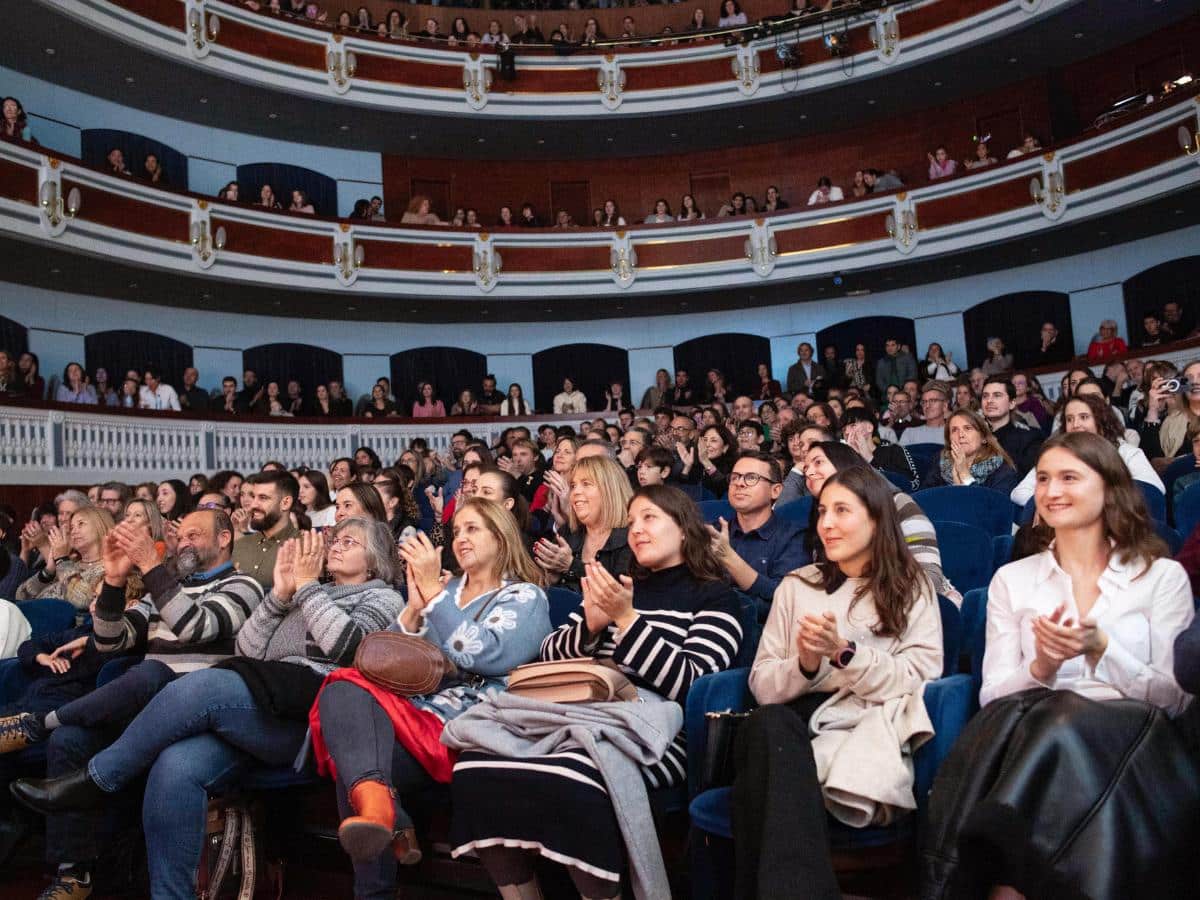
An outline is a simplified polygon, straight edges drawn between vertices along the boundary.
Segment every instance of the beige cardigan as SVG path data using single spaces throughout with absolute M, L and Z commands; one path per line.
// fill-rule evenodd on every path
M 861 579 L 848 579 L 832 594 L 804 582 L 818 578 L 817 567 L 809 566 L 786 575 L 776 592 L 749 679 L 750 689 L 760 704 L 785 703 L 810 692 L 835 692 L 809 720 L 813 750 L 827 808 L 839 820 L 856 828 L 890 823 L 899 811 L 915 809 L 911 753 L 934 734 L 923 701 L 923 684 L 940 676 L 943 664 L 940 615 L 935 594 L 925 581 L 909 615 L 908 629 L 898 638 L 875 636 L 870 630 L 876 619 L 872 597 L 863 597 L 848 615 L 852 597 Z M 799 618 L 806 613 L 821 615 L 827 610 L 836 614 L 840 636 L 855 641 L 858 651 L 845 670 L 834 669 L 825 659 L 811 682 L 800 670 L 796 640 Z

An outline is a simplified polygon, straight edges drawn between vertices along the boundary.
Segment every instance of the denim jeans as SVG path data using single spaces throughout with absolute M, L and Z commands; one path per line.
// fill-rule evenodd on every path
M 434 783 L 426 771 L 396 739 L 391 721 L 369 692 L 349 682 L 334 682 L 323 689 L 318 703 L 323 736 L 338 773 L 336 788 L 340 817 L 355 815 L 349 800 L 349 790 L 363 779 L 380 781 L 395 789 L 398 796 L 395 804 L 396 828 L 412 827 L 413 821 L 402 805 L 402 796 Z M 380 856 L 369 862 L 355 864 L 355 900 L 391 900 L 396 894 L 396 860 L 389 846 Z
M 89 863 L 99 858 L 109 845 L 110 838 L 122 828 L 135 822 L 137 795 L 131 791 L 114 797 L 112 802 L 100 809 L 51 814 L 46 817 L 46 860 L 51 863 Z M 57 777 L 74 772 L 86 766 L 91 758 L 118 738 L 121 733 L 123 723 L 102 727 L 61 726 L 53 730 L 45 744 L 48 776 Z
M 143 825 L 146 835 L 153 898 L 194 900 L 196 873 L 202 848 L 208 795 L 235 782 L 255 764 L 282 765 L 293 762 L 307 730 L 304 722 L 282 720 L 258 708 L 244 682 L 234 671 L 211 669 L 186 674 L 165 687 L 139 714 L 116 742 L 92 758 L 87 768 L 97 784 L 107 791 L 121 790 L 149 770 L 143 804 Z
M 134 665 L 118 677 L 84 695 L 57 708 L 57 719 L 63 725 L 90 727 L 122 725 L 131 721 L 160 690 L 179 676 L 164 663 L 151 659 Z

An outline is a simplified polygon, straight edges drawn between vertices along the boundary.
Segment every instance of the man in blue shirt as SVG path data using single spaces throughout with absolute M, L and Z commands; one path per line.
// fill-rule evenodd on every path
M 772 507 L 782 490 L 781 467 L 775 458 L 763 452 L 745 452 L 737 459 L 729 477 L 728 501 L 737 515 L 732 523 L 720 517 L 717 527 L 710 525 L 714 552 L 737 588 L 755 598 L 760 621 L 765 621 L 775 591 L 784 575 L 810 562 L 804 547 L 801 527 L 773 515 Z

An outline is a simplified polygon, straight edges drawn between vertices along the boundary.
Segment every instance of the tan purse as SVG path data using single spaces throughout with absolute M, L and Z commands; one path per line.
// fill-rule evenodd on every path
M 365 636 L 360 643 L 355 655 L 354 666 L 370 682 L 403 697 L 433 694 L 446 684 L 461 679 L 457 666 L 438 647 L 422 638 L 391 631 L 378 631 Z
M 507 691 L 516 695 L 546 702 L 569 703 L 621 701 L 637 700 L 637 689 L 622 672 L 610 661 L 585 657 L 555 661 L 531 663 L 517 667 L 509 675 Z

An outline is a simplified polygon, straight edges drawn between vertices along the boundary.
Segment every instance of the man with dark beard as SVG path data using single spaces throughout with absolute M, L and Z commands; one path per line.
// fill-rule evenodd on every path
M 103 552 L 105 580 L 95 607 L 93 641 L 100 652 L 146 652 L 145 659 L 108 683 L 42 717 L 23 713 L 0 720 L 0 752 L 13 752 L 47 738 L 47 772 L 50 777 L 73 772 L 119 736 L 124 726 L 166 685 L 183 673 L 205 668 L 233 654 L 236 634 L 263 598 L 263 590 L 253 578 L 234 571 L 232 560 L 233 529 L 228 514 L 219 509 L 200 509 L 186 516 L 179 525 L 175 566 L 160 562 L 156 546 L 147 529 L 126 521 L 107 535 Z M 93 863 L 105 852 L 104 837 L 115 833 L 108 820 L 111 809 L 107 813 L 75 813 L 50 816 L 47 820 L 47 857 L 56 863 L 66 896 L 88 896 Z M 141 571 L 147 594 L 130 609 L 125 606 L 125 582 L 134 567 Z
M 290 513 L 298 499 L 299 484 L 287 471 L 264 471 L 249 477 L 244 483 L 250 488 L 250 525 L 253 532 L 238 539 L 234 545 L 232 562 L 238 571 L 255 579 L 265 591 L 271 590 L 276 557 L 280 546 L 288 539 L 298 536 L 299 531 L 292 523 Z

